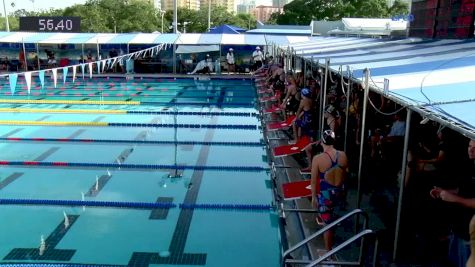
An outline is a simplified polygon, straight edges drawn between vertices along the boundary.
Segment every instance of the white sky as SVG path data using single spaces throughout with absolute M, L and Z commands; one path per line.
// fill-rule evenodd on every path
M 47 9 L 54 8 L 63 8 L 77 4 L 82 4 L 86 2 L 86 0 L 4 0 L 8 13 L 12 12 L 19 9 L 24 9 L 28 11 Z M 11 5 L 12 1 L 15 5 L 14 9 Z M 3 6 L 1 10 L 3 14 Z
M 63 8 L 77 4 L 82 4 L 86 2 L 86 0 L 4 0 L 8 13 L 12 12 L 19 9 L 24 9 L 28 11 L 47 9 L 54 8 Z M 256 5 L 268 4 L 266 5 L 272 4 L 272 0 L 256 0 Z M 12 2 L 15 3 L 15 7 L 13 9 L 11 5 Z M 236 0 L 236 4 L 241 3 L 241 0 Z M 0 8 L 1 13 L 3 13 L 3 8 L 4 7 Z

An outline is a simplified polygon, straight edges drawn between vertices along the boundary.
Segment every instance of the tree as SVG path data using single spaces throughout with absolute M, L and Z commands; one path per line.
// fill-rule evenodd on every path
M 387 5 L 386 0 L 295 0 L 284 6 L 284 13 L 282 14 L 275 13 L 271 15 L 271 21 L 281 24 L 288 25 L 309 25 L 312 20 L 326 20 L 330 21 L 339 20 L 344 17 L 380 18 L 388 17 L 391 11 Z M 395 4 L 392 8 L 398 12 L 403 9 L 404 5 L 400 0 L 396 0 Z
M 409 6 L 407 3 L 400 0 L 396 0 L 393 4 L 389 9 L 389 14 L 393 16 L 398 15 L 405 15 L 409 14 Z

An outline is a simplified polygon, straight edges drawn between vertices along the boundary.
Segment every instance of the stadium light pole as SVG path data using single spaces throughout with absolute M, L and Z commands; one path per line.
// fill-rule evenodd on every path
M 211 0 L 208 0 L 208 32 L 210 31 L 211 27 Z
M 173 4 L 174 11 L 173 24 L 173 31 L 176 35 L 178 32 L 178 27 L 177 23 L 178 25 L 177 10 L 177 0 L 174 0 L 173 2 L 174 6 Z
M 160 12 L 159 10 L 161 17 L 161 33 L 165 32 L 164 31 L 164 16 L 166 12 L 166 11 L 160 9 Z
M 7 32 L 10 32 L 9 22 L 7 13 L 6 9 L 5 0 L 3 0 L 3 5 L 5 18 L 6 28 Z

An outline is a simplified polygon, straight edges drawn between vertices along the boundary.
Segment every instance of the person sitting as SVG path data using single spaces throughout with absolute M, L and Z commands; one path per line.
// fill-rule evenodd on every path
M 348 161 L 346 154 L 342 151 L 336 150 L 333 146 L 335 142 L 335 133 L 331 130 L 327 130 L 322 134 L 321 141 L 321 145 L 323 148 L 323 152 L 313 158 L 311 168 L 311 187 L 312 195 L 311 200 L 312 206 L 319 211 L 316 220 L 319 225 L 327 225 L 334 220 L 333 210 L 338 205 L 343 203 L 345 194 L 344 189 L 344 183 L 347 175 Z M 333 245 L 333 238 L 334 234 L 333 230 L 329 230 L 324 233 L 324 246 L 327 251 L 331 250 Z
M 203 73 L 201 74 L 211 74 L 213 67 L 212 61 L 209 55 L 206 55 L 206 58 L 198 63 L 193 71 L 187 74 Z

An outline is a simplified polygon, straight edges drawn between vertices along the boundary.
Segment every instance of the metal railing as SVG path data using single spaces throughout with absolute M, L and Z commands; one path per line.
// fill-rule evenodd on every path
M 283 253 L 282 260 L 282 265 L 283 267 L 288 263 L 302 264 L 303 263 L 311 263 L 311 261 L 305 260 L 299 260 L 289 259 L 291 253 L 295 251 L 301 247 L 307 244 L 312 240 L 318 237 L 327 231 L 333 228 L 342 222 L 347 220 L 355 216 L 362 215 L 364 219 L 363 224 L 363 229 L 366 230 L 368 223 L 368 217 L 367 213 L 360 209 L 356 209 L 352 211 L 337 219 L 333 222 L 327 225 L 308 237 L 287 250 Z M 328 252 L 324 256 L 328 254 L 328 256 L 334 255 L 336 249 L 341 250 L 340 246 L 344 244 L 346 246 L 354 241 L 353 238 L 357 236 L 363 232 L 357 234 L 348 240 L 346 241 L 336 248 Z M 360 263 L 362 259 L 362 251 L 361 249 L 359 260 Z M 337 263 L 340 264 L 353 265 L 347 262 L 344 263 L 342 262 Z M 366 236 L 369 233 L 365 233 Z M 346 242 L 352 240 L 348 243 Z M 323 258 L 320 262 L 324 260 Z
M 372 267 L 376 266 L 377 254 L 378 241 L 377 240 L 376 234 L 373 230 L 369 229 L 365 229 L 350 238 L 339 245 L 333 249 L 329 251 L 314 261 L 304 267 L 311 267 L 315 266 L 320 263 L 321 263 L 326 259 L 330 257 L 349 245 L 358 240 L 368 235 L 372 235 L 374 243 L 373 254 L 373 258 Z M 362 261 L 361 257 L 357 262 L 349 262 L 331 261 L 327 261 L 328 264 L 349 265 L 362 266 Z M 361 245 L 360 250 L 364 249 Z

